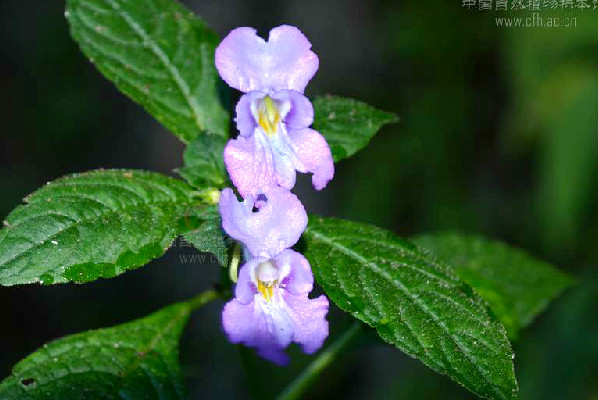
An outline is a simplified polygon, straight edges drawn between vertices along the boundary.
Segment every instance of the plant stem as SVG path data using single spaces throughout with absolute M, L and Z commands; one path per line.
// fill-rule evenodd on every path
M 352 326 L 348 329 L 333 343 L 320 353 L 316 359 L 288 386 L 277 398 L 279 400 L 291 400 L 298 399 L 314 380 L 335 358 L 340 351 L 345 348 L 348 344 L 357 334 L 360 330 L 361 326 L 361 322 L 355 321 Z
M 231 260 L 229 264 L 229 277 L 232 282 L 235 283 L 237 282 L 238 274 L 238 267 L 240 262 L 241 256 L 241 248 L 239 244 L 240 243 L 235 243 L 234 248 L 232 254 Z
M 214 290 L 209 290 L 202 293 L 188 301 L 189 306 L 191 310 L 195 310 L 211 301 L 216 299 L 220 297 L 220 293 Z

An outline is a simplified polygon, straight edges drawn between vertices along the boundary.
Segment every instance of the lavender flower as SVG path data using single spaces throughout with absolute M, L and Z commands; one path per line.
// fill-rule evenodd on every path
M 295 244 L 306 227 L 307 216 L 303 207 L 295 195 L 282 187 L 270 186 L 261 191 L 257 196 L 248 195 L 243 202 L 238 202 L 231 189 L 225 189 L 222 193 L 219 206 L 224 228 L 229 235 L 244 243 L 251 258 L 241 268 L 235 292 L 235 298 L 226 304 L 222 317 L 223 327 L 231 342 L 244 344 L 257 349 L 259 355 L 278 364 L 285 364 L 289 359 L 283 350 L 292 342 L 300 343 L 305 353 L 311 354 L 319 349 L 328 335 L 328 323 L 325 318 L 328 310 L 328 300 L 324 295 L 312 300 L 307 296 L 313 287 L 313 277 L 309 263 L 303 256 L 288 248 Z
M 232 87 L 245 93 L 236 106 L 236 120 L 239 136 L 227 144 L 223 155 L 230 177 L 242 196 L 255 193 L 259 187 L 274 184 L 291 190 L 295 184 L 296 172 L 313 173 L 312 182 L 315 188 L 321 190 L 334 176 L 334 165 L 329 147 L 323 136 L 308 127 L 313 123 L 314 112 L 310 101 L 303 95 L 304 89 L 317 70 L 319 64 L 318 57 L 311 50 L 311 44 L 297 28 L 284 25 L 271 30 L 267 42 L 258 36 L 253 28 L 236 28 L 224 39 L 216 50 L 216 66 L 222 78 Z

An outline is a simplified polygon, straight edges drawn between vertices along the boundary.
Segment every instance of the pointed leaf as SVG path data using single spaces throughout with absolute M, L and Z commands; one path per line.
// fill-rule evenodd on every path
M 73 335 L 48 343 L 16 365 L 10 376 L 0 383 L 0 397 L 4 400 L 71 399 L 156 399 L 165 400 L 186 398 L 178 360 L 178 344 L 180 336 L 192 309 L 189 303 L 179 303 L 163 309 L 144 318 L 110 328 L 89 331 Z
M 52 182 L 25 198 L 27 204 L 17 207 L 6 219 L 5 226 L 0 232 L 0 284 L 7 286 L 37 282 L 48 284 L 71 281 L 84 282 L 103 277 L 112 277 L 142 265 L 164 253 L 178 233 L 178 220 L 191 203 L 191 188 L 181 181 L 154 173 L 129 170 L 99 170 L 80 174 L 70 175 Z
M 221 218 L 217 206 L 211 206 L 199 209 L 195 209 L 190 212 L 190 217 L 197 218 L 195 229 L 189 230 L 183 234 L 184 239 L 190 243 L 199 251 L 212 253 L 218 260 L 222 266 L 227 266 L 228 258 L 228 250 L 222 226 Z
M 223 152 L 226 141 L 224 137 L 208 133 L 199 136 L 192 141 L 187 147 L 183 156 L 185 166 L 175 171 L 191 185 L 195 187 L 212 187 L 222 189 L 226 185 L 227 177 L 223 159 Z
M 359 223 L 327 218 L 311 217 L 305 235 L 306 250 L 305 255 L 311 263 L 316 279 L 333 302 L 358 319 L 376 328 L 382 338 L 413 357 L 417 358 L 436 371 L 447 375 L 478 395 L 491 399 L 511 399 L 516 397 L 517 387 L 512 360 L 513 353 L 504 328 L 488 309 L 487 304 L 466 284 L 459 279 L 446 267 L 425 251 L 385 230 Z
M 316 97 L 313 103 L 315 114 L 313 128 L 322 134 L 326 139 L 331 149 L 334 161 L 336 162 L 342 159 L 349 157 L 367 145 L 370 140 L 383 125 L 396 122 L 399 118 L 395 114 L 379 110 L 364 103 L 353 99 L 330 96 Z
M 441 259 L 447 262 L 458 276 L 474 288 L 489 304 L 494 312 L 505 326 L 512 338 L 516 338 L 520 329 L 526 327 L 548 304 L 556 296 L 566 287 L 572 283 L 571 278 L 551 265 L 536 259 L 523 251 L 500 242 L 487 239 L 479 236 L 450 233 L 422 235 L 414 237 L 415 242 L 430 250 Z
M 137 1 L 115 0 L 67 0 L 66 15 L 70 25 L 72 35 L 86 55 L 107 78 L 114 82 L 120 90 L 142 106 L 184 142 L 189 142 L 203 131 L 208 130 L 223 136 L 228 134 L 228 114 L 223 107 L 220 95 L 223 91 L 214 66 L 214 51 L 218 41 L 216 34 L 202 21 L 178 2 L 170 0 L 151 0 Z

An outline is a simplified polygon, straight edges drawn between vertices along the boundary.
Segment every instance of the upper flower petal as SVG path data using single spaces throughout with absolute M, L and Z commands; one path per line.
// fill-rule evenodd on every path
M 230 236 L 242 242 L 254 258 L 260 256 L 268 258 L 272 258 L 296 243 L 307 226 L 307 215 L 303 206 L 296 196 L 282 187 L 269 186 L 262 189 L 259 197 L 265 197 L 264 203 L 254 212 L 253 208 L 257 197 L 249 196 L 242 202 L 238 202 L 232 190 L 228 188 L 223 190 L 219 205 L 223 228 Z
M 255 90 L 272 91 L 287 89 L 303 92 L 309 80 L 313 77 L 319 66 L 319 61 L 317 55 L 311 51 L 311 44 L 298 28 L 286 25 L 282 25 L 271 30 L 267 42 L 256 34 L 256 29 L 246 27 L 238 28 L 230 32 L 222 41 L 216 50 L 215 57 L 216 66 L 222 78 L 232 87 L 244 92 Z
M 290 141 L 296 157 L 295 164 L 295 168 L 299 171 L 304 173 L 309 172 L 313 173 L 312 179 L 312 183 L 316 190 L 322 190 L 334 176 L 334 165 L 332 155 L 328 144 L 322 135 L 311 129 L 307 128 L 298 130 L 288 130 L 288 137 Z

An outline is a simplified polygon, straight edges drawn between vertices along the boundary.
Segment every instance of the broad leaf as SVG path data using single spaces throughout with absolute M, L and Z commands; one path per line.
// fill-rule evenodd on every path
M 177 173 L 183 177 L 190 184 L 195 187 L 213 187 L 221 189 L 226 185 L 227 177 L 223 161 L 223 152 L 226 138 L 209 133 L 198 136 L 190 143 L 184 153 L 183 157 L 185 166 L 177 170 Z
M 174 0 L 146 0 L 142 1 L 110 0 L 68 0 L 66 15 L 71 27 L 71 33 L 85 54 L 108 79 L 112 80 L 121 91 L 140 104 L 184 142 L 189 142 L 203 131 L 210 131 L 223 136 L 227 135 L 229 117 L 222 104 L 220 96 L 223 92 L 214 67 L 214 51 L 218 41 L 216 34 L 191 12 Z
M 538 260 L 521 250 L 497 241 L 489 240 L 478 236 L 447 233 L 434 235 L 421 235 L 414 238 L 415 242 L 428 249 L 450 265 L 459 277 L 472 286 L 489 304 L 494 312 L 505 326 L 512 338 L 517 337 L 519 330 L 529 324 L 537 314 L 541 312 L 555 296 L 572 283 L 572 279 L 548 263 Z
M 516 397 L 517 387 L 513 366 L 513 353 L 504 328 L 488 309 L 487 305 L 472 289 L 453 274 L 450 269 L 410 242 L 400 239 L 390 232 L 369 225 L 334 219 L 311 217 L 305 234 L 306 256 L 310 262 L 317 281 L 331 299 L 342 309 L 375 328 L 383 339 L 441 373 L 445 374 L 480 396 L 492 399 L 511 399 Z
M 208 252 L 213 254 L 218 260 L 221 265 L 226 266 L 228 261 L 228 250 L 225 239 L 224 233 L 221 226 L 221 217 L 216 206 L 195 209 L 190 212 L 187 222 L 195 226 L 192 230 L 187 229 L 183 236 L 185 240 L 192 244 L 195 248 L 201 252 Z M 196 221 L 190 221 L 190 219 L 195 217 Z
M 178 361 L 178 340 L 192 309 L 189 303 L 179 303 L 163 309 L 144 318 L 114 327 L 80 333 L 50 342 L 20 362 L 13 368 L 12 375 L 0 383 L 0 397 L 4 400 L 87 399 L 186 399 L 185 392 Z
M 316 97 L 313 103 L 315 114 L 313 128 L 321 133 L 326 139 L 331 149 L 334 161 L 336 162 L 342 159 L 349 157 L 367 145 L 370 140 L 383 125 L 396 122 L 398 118 L 395 114 L 379 110 L 365 103 L 351 99 L 331 96 Z
M 153 173 L 128 170 L 100 170 L 64 177 L 48 184 L 24 199 L 27 204 L 19 206 L 6 218 L 5 226 L 0 232 L 0 283 L 5 286 L 38 282 L 49 284 L 71 281 L 84 282 L 101 277 L 113 277 L 133 268 L 141 266 L 164 253 L 178 233 L 178 220 L 191 202 L 191 189 L 181 181 Z

